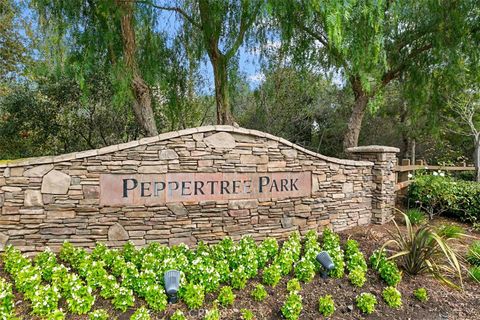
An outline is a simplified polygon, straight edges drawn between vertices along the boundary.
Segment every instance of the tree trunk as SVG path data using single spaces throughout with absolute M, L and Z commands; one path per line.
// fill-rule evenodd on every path
M 158 134 L 151 101 L 150 89 L 143 79 L 138 69 L 135 56 L 136 49 L 135 34 L 133 23 L 133 2 L 117 0 L 117 4 L 121 10 L 121 27 L 123 43 L 123 47 L 125 62 L 131 74 L 131 87 L 135 100 L 133 103 L 133 109 L 138 123 L 147 136 L 153 136 Z
M 479 182 L 480 182 L 480 134 L 477 134 L 475 137 L 475 143 L 474 160 L 476 171 L 476 181 Z
M 214 73 L 215 89 L 215 94 L 217 113 L 217 124 L 224 125 L 233 125 L 234 121 L 231 113 L 229 97 L 228 88 L 228 82 L 227 61 L 224 55 L 218 52 L 216 53 L 210 54 L 210 58 L 212 65 Z
M 358 146 L 358 141 L 363 119 L 369 99 L 369 97 L 362 87 L 359 79 L 355 77 L 352 81 L 352 88 L 354 92 L 355 99 L 353 108 L 352 113 L 349 120 L 346 133 L 344 137 L 344 151 L 348 148 Z

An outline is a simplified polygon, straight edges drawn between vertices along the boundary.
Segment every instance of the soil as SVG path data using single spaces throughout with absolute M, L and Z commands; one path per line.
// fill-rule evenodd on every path
M 464 280 L 464 292 L 455 290 L 443 285 L 438 281 L 427 275 L 418 275 L 414 277 L 404 274 L 401 282 L 397 288 L 402 294 L 403 306 L 397 310 L 387 307 L 380 294 L 386 285 L 373 270 L 369 269 L 367 275 L 367 281 L 362 288 L 356 288 L 350 284 L 347 277 L 340 279 L 329 278 L 325 280 L 318 275 L 309 284 L 303 284 L 300 294 L 303 298 L 303 310 L 299 319 L 323 319 L 318 310 L 318 298 L 326 294 L 331 294 L 335 302 L 336 310 L 331 319 L 437 319 L 441 320 L 454 319 L 479 319 L 480 303 L 480 285 L 470 280 L 465 271 Z M 262 302 L 257 302 L 250 298 L 250 292 L 256 284 L 262 279 L 258 277 L 249 282 L 244 290 L 234 292 L 236 296 L 234 306 L 229 308 L 221 308 L 221 319 L 234 320 L 241 319 L 240 309 L 245 308 L 252 310 L 258 319 L 272 320 L 277 319 L 282 319 L 280 309 L 287 295 L 286 284 L 292 277 L 284 277 L 278 285 L 274 288 L 266 286 L 269 296 Z M 394 231 L 395 225 L 391 222 L 385 225 L 373 225 L 366 227 L 357 227 L 340 233 L 342 242 L 350 238 L 358 241 L 362 250 L 367 258 L 389 238 L 387 230 Z M 206 311 L 212 307 L 212 303 L 217 297 L 213 294 L 207 294 L 204 309 L 189 311 L 182 302 L 169 306 L 165 312 L 159 313 L 152 313 L 152 319 L 168 319 L 175 310 L 180 309 L 186 314 L 188 319 L 202 319 Z M 362 292 L 369 292 L 374 294 L 377 298 L 378 303 L 375 312 L 368 316 L 361 313 L 355 305 L 355 297 Z M 480 233 L 472 230 L 469 226 L 447 218 L 436 218 L 429 223 L 434 225 L 449 224 L 454 224 L 462 226 L 470 237 L 464 240 L 457 245 L 459 252 L 465 252 L 469 243 L 475 239 L 480 239 Z M 111 303 L 98 295 L 93 310 L 103 308 L 119 320 L 128 319 L 136 308 L 130 310 L 123 314 L 114 310 Z M 29 304 L 23 301 L 22 295 L 16 292 L 16 309 L 23 319 L 38 319 L 29 315 L 30 309 Z M 427 289 L 430 299 L 424 303 L 417 301 L 412 294 L 413 290 L 422 286 Z M 88 316 L 80 316 L 68 315 L 66 319 L 88 319 Z M 0 276 L 11 279 L 0 265 Z M 135 308 L 144 305 L 144 301 L 137 299 Z M 63 300 L 60 305 L 66 310 L 66 305 Z M 399 223 L 401 230 L 405 228 Z

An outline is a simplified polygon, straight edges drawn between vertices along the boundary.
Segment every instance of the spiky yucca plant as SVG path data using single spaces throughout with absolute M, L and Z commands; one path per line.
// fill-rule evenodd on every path
M 454 235 L 448 233 L 440 232 L 440 235 L 430 224 L 425 224 L 417 227 L 413 227 L 407 215 L 400 211 L 404 217 L 407 229 L 405 233 L 401 231 L 395 221 L 396 233 L 388 231 L 392 239 L 385 242 L 381 249 L 383 251 L 387 247 L 392 248 L 394 252 L 388 259 L 395 259 L 400 266 L 410 275 L 416 275 L 426 272 L 431 274 L 436 278 L 448 285 L 458 289 L 463 287 L 463 283 L 461 271 L 461 265 L 457 258 L 455 251 L 450 247 L 449 243 L 453 240 L 467 235 L 455 233 Z M 450 278 L 459 278 L 459 285 L 455 284 Z

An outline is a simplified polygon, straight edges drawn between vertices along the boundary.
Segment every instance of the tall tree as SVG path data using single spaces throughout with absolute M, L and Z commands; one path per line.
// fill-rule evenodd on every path
M 229 69 L 233 60 L 260 13 L 264 0 L 206 0 L 180 1 L 173 5 L 171 1 L 159 2 L 138 0 L 137 3 L 145 3 L 160 10 L 173 11 L 183 18 L 184 24 L 189 24 L 191 28 L 187 28 L 192 32 L 201 34 L 200 42 L 201 46 L 208 56 L 213 69 L 217 112 L 217 124 L 234 124 L 229 95 Z
M 158 134 L 157 128 L 151 101 L 151 94 L 149 86 L 145 80 L 145 76 L 156 81 L 161 81 L 161 68 L 142 68 L 137 61 L 147 55 L 155 57 L 157 65 L 164 54 L 163 36 L 155 32 L 153 23 L 143 23 L 141 32 L 151 36 L 142 38 L 142 46 L 148 47 L 148 50 L 138 50 L 136 32 L 137 20 L 142 19 L 149 20 L 152 13 L 128 1 L 116 0 L 102 0 L 96 1 L 82 0 L 62 1 L 32 0 L 33 6 L 38 12 L 43 29 L 48 36 L 49 45 L 46 49 L 56 62 L 55 68 L 64 72 L 70 72 L 82 83 L 87 82 L 89 74 L 96 70 L 106 71 L 111 77 L 116 86 L 117 91 L 113 101 L 122 102 L 129 101 L 132 105 L 137 122 L 145 135 L 149 136 Z
M 455 81 L 453 74 L 463 71 L 462 62 L 478 64 L 478 55 L 479 13 L 477 0 L 448 1 L 428 0 L 419 2 L 376 0 L 348 0 L 344 1 L 328 0 L 290 0 L 286 1 L 272 0 L 271 3 L 274 14 L 280 24 L 284 42 L 300 61 L 340 70 L 352 89 L 354 97 L 354 102 L 344 139 L 344 149 L 357 145 L 362 122 L 368 105 L 377 98 L 384 88 L 394 80 L 402 76 L 409 82 L 417 95 L 422 91 L 432 89 L 430 79 L 433 73 L 449 72 L 449 81 Z

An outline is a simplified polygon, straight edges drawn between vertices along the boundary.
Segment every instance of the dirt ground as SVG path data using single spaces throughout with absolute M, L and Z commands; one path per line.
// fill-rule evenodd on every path
M 454 290 L 441 284 L 436 280 L 426 275 L 411 277 L 404 273 L 402 280 L 397 289 L 402 293 L 403 307 L 397 310 L 388 307 L 380 296 L 385 285 L 374 271 L 369 269 L 367 275 L 367 281 L 363 288 L 356 288 L 349 283 L 348 278 L 323 280 L 318 274 L 309 284 L 302 284 L 303 310 L 299 319 L 323 319 L 318 310 L 318 298 L 326 294 L 331 294 L 335 302 L 336 310 L 331 319 L 440 319 L 463 319 L 468 320 L 480 319 L 480 284 L 472 282 L 465 274 L 464 287 L 464 292 Z M 280 283 L 274 288 L 266 286 L 269 296 L 262 302 L 257 302 L 250 298 L 250 291 L 262 278 L 258 277 L 248 283 L 247 287 L 243 290 L 235 292 L 236 296 L 234 306 L 230 308 L 221 308 L 221 319 L 236 320 L 241 318 L 240 309 L 247 308 L 254 312 L 258 320 L 282 319 L 280 309 L 287 295 L 286 284 L 291 277 L 284 277 Z M 394 230 L 393 222 L 382 226 L 378 225 L 373 225 L 366 227 L 357 227 L 347 231 L 340 232 L 342 243 L 349 238 L 357 240 L 362 250 L 368 259 L 373 250 L 377 249 L 388 237 L 387 229 Z M 217 297 L 210 293 L 206 298 L 205 309 L 189 311 L 183 303 L 179 303 L 169 306 L 165 312 L 152 314 L 152 319 L 167 319 L 177 309 L 183 310 L 189 319 L 202 319 L 207 309 L 212 307 L 212 302 Z M 377 298 L 378 303 L 374 313 L 368 316 L 362 315 L 355 305 L 355 297 L 362 292 L 372 292 Z M 467 225 L 445 218 L 436 218 L 431 223 L 435 225 L 446 224 L 454 224 L 461 225 L 471 237 L 463 241 L 458 248 L 461 252 L 465 252 L 468 245 L 475 238 L 480 239 L 480 233 L 472 231 Z M 93 309 L 104 308 L 112 315 L 116 315 L 111 319 L 129 319 L 134 309 L 122 314 L 114 310 L 110 302 L 103 299 L 97 295 L 97 300 Z M 20 294 L 16 293 L 17 309 L 24 319 L 37 319 L 29 315 L 29 305 L 23 302 Z M 428 291 L 430 298 L 429 302 L 423 303 L 419 302 L 413 298 L 412 291 L 419 287 L 425 287 Z M 75 316 L 69 315 L 66 319 L 88 319 L 88 316 Z M 0 277 L 10 278 L 0 267 Z M 140 300 L 136 300 L 136 307 L 145 304 Z M 62 302 L 63 310 L 66 310 L 65 302 Z

